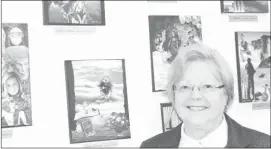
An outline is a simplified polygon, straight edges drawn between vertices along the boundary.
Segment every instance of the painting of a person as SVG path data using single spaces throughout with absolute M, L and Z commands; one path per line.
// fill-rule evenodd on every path
M 26 46 L 23 45 L 19 46 L 11 46 L 7 48 L 5 53 L 4 56 L 6 62 L 11 64 L 12 68 L 12 69 L 9 70 L 15 72 L 19 77 L 22 83 L 23 88 L 23 92 L 28 93 L 30 93 L 30 89 L 29 72 L 30 71 L 29 66 L 29 50 Z M 12 41 L 15 38 L 11 38 L 12 43 L 16 43 Z M 17 45 L 21 42 L 15 42 L 18 43 L 15 45 Z M 16 41 L 18 41 L 17 38 Z M 22 43 L 22 40 L 20 40 L 21 41 Z
M 72 13 L 70 15 L 71 19 L 71 23 L 86 24 L 87 24 L 88 20 L 87 20 L 88 18 L 87 17 L 88 15 L 86 9 L 85 3 L 82 1 L 75 1 L 77 2 L 73 2 L 72 9 L 71 7 L 72 11 L 71 9 Z
M 18 77 L 15 73 L 11 73 L 7 75 L 9 76 L 4 76 L 6 77 L 4 83 L 4 91 L 6 95 L 6 98 L 1 101 L 4 103 L 3 105 L 4 117 L 8 125 L 29 125 L 30 115 L 29 106 L 30 108 L 30 103 L 22 98 L 21 95 L 21 89 L 22 89 L 19 78 Z
M 142 142 L 141 148 L 171 148 L 194 147 L 247 148 L 259 148 L 270 147 L 270 136 L 264 133 L 243 126 L 229 116 L 227 113 L 234 102 L 234 78 L 229 65 L 219 52 L 208 47 L 200 43 L 197 43 L 179 51 L 178 55 L 171 65 L 168 75 L 167 93 L 168 98 L 182 123 L 176 127 L 166 132 L 158 134 Z
M 248 47 L 248 43 L 249 42 L 245 41 L 244 36 L 244 34 L 241 34 L 240 38 L 241 36 L 240 51 L 240 55 L 242 59 L 243 62 L 245 62 L 245 60 L 250 54 L 251 56 L 251 53 Z
M 247 63 L 245 67 L 247 73 L 248 79 L 247 95 L 248 99 L 254 99 L 254 75 L 256 72 L 254 68 L 252 63 L 251 62 L 251 58 L 248 58 L 247 61 Z M 253 95 L 251 98 L 251 94 Z
M 111 80 L 108 76 L 104 76 L 99 83 L 99 85 L 98 85 L 100 89 L 101 97 L 99 97 L 105 101 L 113 101 L 109 99 L 111 99 L 112 89 L 113 86 Z

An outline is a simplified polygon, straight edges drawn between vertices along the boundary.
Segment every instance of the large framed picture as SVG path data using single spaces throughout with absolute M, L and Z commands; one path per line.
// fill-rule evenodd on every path
M 221 12 L 224 13 L 268 13 L 269 11 L 268 1 L 246 0 L 247 1 L 240 0 L 232 1 L 222 0 L 220 1 L 221 5 Z
M 270 51 L 270 32 L 235 32 L 236 49 L 237 67 L 238 77 L 239 99 L 240 103 L 247 102 L 270 102 Z
M 163 16 L 153 15 L 149 17 L 149 28 L 150 50 L 152 73 L 152 88 L 153 92 L 163 91 L 166 90 L 166 82 L 167 70 L 171 63 L 175 58 L 178 54 L 178 51 L 182 49 L 182 47 L 186 47 L 199 41 L 202 42 L 201 16 Z
M 163 132 L 166 132 L 174 128 L 179 125 L 182 121 L 179 118 L 174 110 L 173 111 L 172 103 L 162 103 L 160 105 L 161 107 L 161 111 L 162 125 Z
M 68 0 L 66 1 L 43 1 L 43 19 L 44 25 L 58 25 L 69 26 L 73 25 L 80 26 L 94 26 L 105 25 L 105 13 L 104 2 L 103 0 L 91 1 L 72 1 Z
M 65 61 L 65 65 L 67 89 L 68 108 L 70 137 L 70 143 L 93 142 L 97 141 L 114 140 L 129 138 L 131 137 L 130 130 L 128 102 L 126 86 L 125 67 L 125 61 L 122 59 L 117 59 L 115 60 L 111 59 L 109 60 L 69 60 Z
M 1 62 L 2 66 L 1 77 L 1 87 L 2 113 L 1 117 L 2 123 L 1 127 L 4 128 L 26 126 L 32 126 L 32 111 L 31 100 L 30 77 L 29 58 L 28 25 L 25 23 L 2 23 L 2 39 Z

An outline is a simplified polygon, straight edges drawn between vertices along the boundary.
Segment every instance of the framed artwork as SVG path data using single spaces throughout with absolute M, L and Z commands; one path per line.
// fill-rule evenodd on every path
M 181 121 L 177 115 L 175 111 L 174 111 L 171 103 L 162 103 L 160 104 L 161 108 L 162 124 L 163 133 L 164 132 L 166 132 L 177 126 L 181 123 Z
M 243 103 L 244 102 L 270 102 L 270 51 L 270 32 L 235 32 L 236 50 L 237 66 L 238 78 L 239 98 L 239 102 Z
M 264 1 L 248 0 L 244 1 L 242 0 L 230 1 L 222 0 L 220 1 L 221 5 L 221 12 L 224 13 L 268 13 L 269 11 L 268 1 Z
M 72 1 L 68 0 L 66 1 L 43 1 L 43 19 L 44 25 L 56 25 L 69 26 L 73 25 L 80 26 L 94 26 L 105 25 L 105 13 L 104 2 L 103 0 L 95 1 Z
M 182 49 L 182 47 L 186 47 L 199 41 L 202 41 L 201 16 L 161 16 L 153 15 L 149 17 L 149 23 L 150 49 L 152 76 L 152 91 L 155 92 L 162 91 L 166 90 L 166 82 L 167 70 L 171 63 L 175 58 L 178 54 L 178 51 Z
M 1 77 L 1 90 L 2 110 L 1 121 L 2 119 L 1 127 L 4 128 L 26 126 L 32 126 L 32 111 L 31 100 L 30 77 L 29 58 L 28 25 L 24 23 L 2 23 L 2 46 L 1 55 L 2 53 L 1 62 L 2 66 Z
M 68 108 L 69 120 L 70 142 L 71 144 L 76 143 L 123 139 L 131 137 L 130 130 L 128 103 L 126 86 L 125 67 L 125 61 L 122 59 L 111 60 L 69 60 L 65 61 L 65 65 L 67 89 Z

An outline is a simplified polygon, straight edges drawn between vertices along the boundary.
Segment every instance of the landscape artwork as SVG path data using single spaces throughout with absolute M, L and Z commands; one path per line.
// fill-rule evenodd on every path
M 241 103 L 246 102 L 251 102 L 255 103 L 262 102 L 269 103 L 269 108 L 270 106 L 270 58 L 271 60 L 270 53 L 271 53 L 270 48 L 270 32 L 236 32 L 235 34 L 236 44 L 237 66 L 238 77 L 239 99 Z
M 71 25 L 75 25 L 80 26 L 84 25 L 86 26 L 101 25 L 105 25 L 104 1 L 73 1 L 67 0 L 65 1 L 43 1 L 43 13 L 44 25 L 65 25 L 63 26 Z
M 221 12 L 224 13 L 267 13 L 269 12 L 268 1 L 256 0 L 245 0 L 247 1 L 240 0 L 232 1 L 222 0 L 221 3 Z
M 79 60 L 65 61 L 66 78 L 67 86 L 68 108 L 69 117 L 70 139 L 70 143 L 92 142 L 96 141 L 115 140 L 129 138 L 131 137 L 130 130 L 128 103 L 126 87 L 125 68 L 125 61 L 122 59 L 113 60 Z
M 179 50 L 183 47 L 187 47 L 198 42 L 202 42 L 202 33 L 201 16 L 179 16 L 153 15 L 149 17 L 149 21 L 150 51 L 151 59 L 152 81 L 152 92 L 165 91 L 166 89 L 167 77 L 167 71 L 170 65 L 175 58 L 178 54 Z

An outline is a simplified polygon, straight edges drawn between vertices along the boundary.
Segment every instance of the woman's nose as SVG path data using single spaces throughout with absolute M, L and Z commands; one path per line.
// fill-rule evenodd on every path
M 193 100 L 198 100 L 202 98 L 202 96 L 198 87 L 194 87 L 192 90 L 191 95 Z

